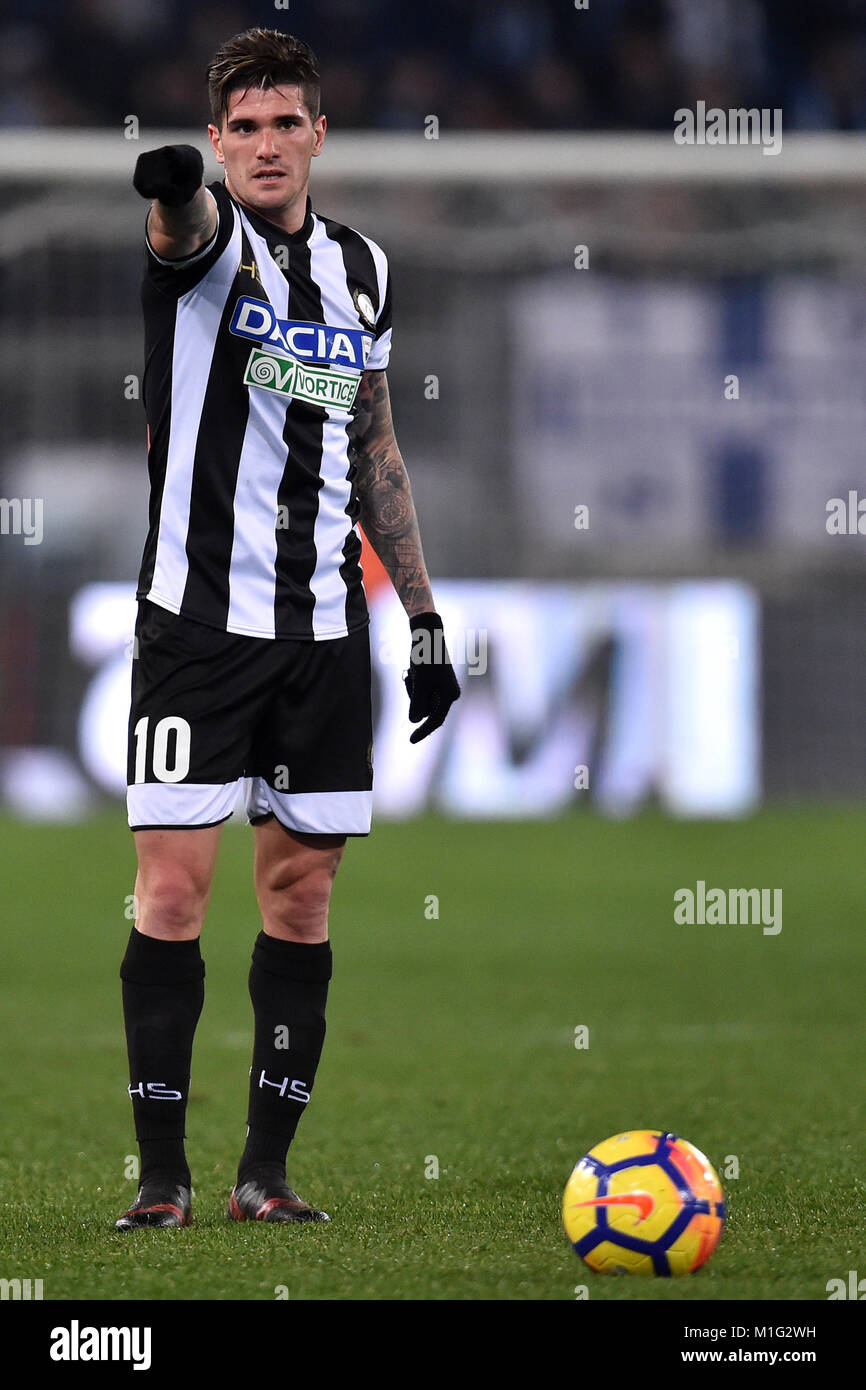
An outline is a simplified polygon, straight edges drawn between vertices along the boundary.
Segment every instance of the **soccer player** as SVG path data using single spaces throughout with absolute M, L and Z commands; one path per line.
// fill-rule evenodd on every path
M 325 1033 L 325 1009 L 332 963 L 328 929 L 329 897 L 347 837 L 369 834 L 372 796 L 370 653 L 357 521 L 381 560 L 409 616 L 407 686 L 414 743 L 441 725 L 459 690 L 434 606 L 407 475 L 393 432 L 386 375 L 391 337 L 391 279 L 384 253 L 371 239 L 313 212 L 307 192 L 311 160 L 322 152 L 326 129 L 315 54 L 292 35 L 254 28 L 225 42 L 209 64 L 210 142 L 226 178 L 204 188 L 202 156 L 191 146 L 170 146 L 141 154 L 134 185 L 148 201 L 143 297 L 146 362 L 144 384 L 151 500 L 140 578 L 129 738 L 128 814 L 137 849 L 136 918 L 121 969 L 132 1105 L 141 1156 L 140 1191 L 117 1229 L 187 1225 L 191 1214 L 191 1182 L 184 1144 L 193 1037 L 203 1003 L 204 967 L 198 946 L 223 822 L 231 815 L 241 777 L 254 836 L 254 882 L 262 920 L 248 977 L 255 1024 L 246 1138 L 227 1213 L 232 1220 L 322 1221 L 330 1218 L 294 1193 L 286 1179 L 286 1154 L 311 1093 Z

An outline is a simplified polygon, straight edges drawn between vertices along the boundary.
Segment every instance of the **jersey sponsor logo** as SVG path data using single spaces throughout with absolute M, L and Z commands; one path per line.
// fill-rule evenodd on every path
M 247 363 L 243 378 L 244 384 L 325 407 L 333 406 L 346 410 L 350 409 L 354 401 L 361 377 L 314 366 L 306 366 L 294 360 L 254 348 Z
M 356 329 L 336 327 L 304 321 L 279 319 L 269 302 L 242 295 L 237 302 L 230 325 L 230 332 L 253 341 L 274 351 L 282 351 L 301 362 L 364 370 L 373 343 L 373 334 Z

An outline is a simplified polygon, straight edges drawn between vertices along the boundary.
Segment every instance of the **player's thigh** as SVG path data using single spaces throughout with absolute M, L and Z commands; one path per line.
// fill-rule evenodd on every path
M 287 830 L 274 816 L 255 827 L 254 877 L 257 897 L 267 926 L 269 918 L 288 926 L 294 922 L 300 929 L 304 921 L 327 913 L 331 890 L 344 852 L 346 837 L 342 835 L 309 834 Z
M 135 831 L 134 836 L 138 865 L 136 893 L 139 914 L 144 907 L 194 911 L 205 906 L 208 899 L 223 826 L 219 825 L 194 829 L 174 829 L 158 828 Z

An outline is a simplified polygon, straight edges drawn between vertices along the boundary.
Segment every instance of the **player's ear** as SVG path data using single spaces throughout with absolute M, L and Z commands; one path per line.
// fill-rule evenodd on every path
M 224 158 L 221 146 L 220 130 L 212 123 L 208 125 L 208 134 L 216 159 L 220 164 L 224 163 Z
M 321 152 L 325 137 L 327 126 L 327 121 L 325 115 L 320 115 L 313 124 L 314 138 L 314 144 L 312 152 L 313 157 L 318 156 Z

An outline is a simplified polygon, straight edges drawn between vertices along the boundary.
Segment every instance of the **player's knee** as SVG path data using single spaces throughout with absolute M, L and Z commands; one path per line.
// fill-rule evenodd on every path
M 200 930 L 207 904 L 208 894 L 207 886 L 199 882 L 193 874 L 180 868 L 169 868 L 153 874 L 139 887 L 139 928 L 150 934 L 172 937 L 183 937 L 195 934 Z
M 299 922 L 326 917 L 329 908 L 333 876 L 321 870 L 297 881 L 287 894 L 288 911 L 293 913 Z
M 314 869 L 299 875 L 274 875 L 269 883 L 260 889 L 259 900 L 264 919 L 270 926 L 298 939 L 319 940 L 326 932 L 331 892 L 336 866 L 319 865 Z

